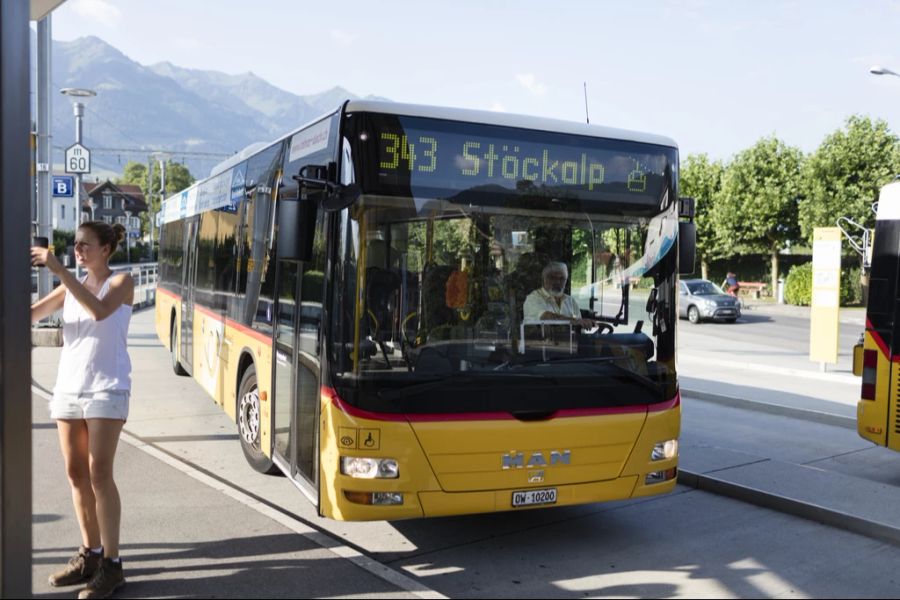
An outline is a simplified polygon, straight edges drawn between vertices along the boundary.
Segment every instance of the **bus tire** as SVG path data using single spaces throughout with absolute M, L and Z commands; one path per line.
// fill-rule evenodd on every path
M 170 346 L 171 362 L 173 370 L 176 375 L 183 376 L 189 375 L 183 367 L 178 359 L 177 328 L 174 319 L 171 324 L 170 333 Z
M 244 373 L 239 388 L 237 414 L 238 433 L 244 455 L 247 461 L 254 470 L 264 474 L 278 474 L 280 469 L 262 452 L 260 443 L 261 435 L 261 411 L 255 366 L 251 364 Z

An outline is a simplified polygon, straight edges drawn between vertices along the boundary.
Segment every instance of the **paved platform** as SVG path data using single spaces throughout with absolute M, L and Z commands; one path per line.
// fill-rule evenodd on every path
M 134 363 L 133 420 L 127 424 L 116 457 L 116 478 L 123 504 L 121 552 L 128 584 L 116 597 L 164 598 L 168 597 L 231 598 L 262 597 L 354 597 L 367 598 L 442 597 L 416 581 L 373 560 L 303 522 L 263 504 L 251 495 L 224 484 L 213 475 L 194 470 L 132 433 L 165 396 L 176 396 L 192 385 L 190 378 L 159 377 L 159 366 Z M 51 389 L 55 380 L 59 348 L 34 348 L 33 353 L 33 379 L 39 388 L 32 397 L 33 425 L 33 592 L 35 597 L 71 597 L 77 588 L 51 588 L 46 581 L 49 575 L 68 560 L 81 541 L 57 438 L 55 423 L 49 419 L 45 389 Z M 152 329 L 152 311 L 136 312 L 128 346 L 133 360 L 140 357 L 142 348 L 158 348 Z

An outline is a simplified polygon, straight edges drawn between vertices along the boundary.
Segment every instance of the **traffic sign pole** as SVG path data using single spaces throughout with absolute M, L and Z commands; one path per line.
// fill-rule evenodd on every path
M 90 151 L 82 145 L 82 122 L 84 111 L 84 105 L 80 102 L 74 102 L 73 105 L 76 124 L 76 143 L 67 149 L 65 155 L 65 163 L 66 172 L 75 174 L 75 187 L 74 191 L 76 218 L 76 233 L 82 222 L 81 192 L 82 174 L 90 172 Z M 76 261 L 76 277 L 80 278 L 83 272 Z

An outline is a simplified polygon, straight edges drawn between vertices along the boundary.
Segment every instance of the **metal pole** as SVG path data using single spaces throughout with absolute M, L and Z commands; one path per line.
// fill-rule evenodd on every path
M 130 256 L 130 246 L 131 218 L 131 211 L 125 211 L 126 217 L 126 225 L 125 229 L 126 231 L 126 252 L 127 262 L 130 266 L 131 263 Z
M 165 160 L 160 160 L 161 170 L 161 179 L 160 194 L 161 202 L 166 196 L 166 164 Z
M 36 217 L 38 225 L 38 235 L 46 237 L 52 244 L 53 238 L 51 185 L 52 181 L 51 134 L 52 103 L 51 98 L 51 55 L 52 49 L 51 30 L 51 14 L 38 21 L 37 54 L 37 207 Z M 50 273 L 47 268 L 38 269 L 38 297 L 43 298 L 52 291 Z
M 76 233 L 82 222 L 82 208 L 81 197 L 82 175 L 80 172 L 75 175 L 75 189 L 74 194 L 75 200 L 76 222 Z M 82 141 L 82 120 L 84 112 L 84 105 L 76 100 L 73 105 L 75 119 L 76 133 L 75 142 L 80 145 Z M 80 266 L 76 261 L 76 278 L 80 278 L 83 274 Z
M 153 162 L 152 155 L 148 161 L 148 175 L 147 194 L 146 198 L 149 212 L 150 236 L 149 261 L 154 262 L 154 244 L 155 222 L 155 214 L 153 208 L 152 177 Z
M 29 175 L 29 129 L 31 124 L 29 105 L 29 2 L 0 2 L 0 87 L 3 91 L 0 103 L 0 266 L 0 410 L 0 598 L 31 598 L 32 570 L 32 452 L 30 332 L 29 328 L 30 268 L 29 243 L 31 210 L 27 202 L 33 182 Z

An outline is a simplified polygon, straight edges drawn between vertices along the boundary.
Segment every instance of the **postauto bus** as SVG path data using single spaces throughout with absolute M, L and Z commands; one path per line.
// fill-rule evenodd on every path
M 214 169 L 210 177 L 167 199 L 161 212 L 160 280 L 156 308 L 156 328 L 177 373 L 190 373 L 236 423 L 246 459 L 260 472 L 282 471 L 317 505 L 320 515 L 343 520 L 393 519 L 527 509 L 649 496 L 672 491 L 676 481 L 680 411 L 675 345 L 678 264 L 693 262 L 692 202 L 678 201 L 678 151 L 666 137 L 564 122 L 493 113 L 365 101 L 353 101 L 266 146 L 250 149 Z M 591 320 L 526 317 L 522 306 L 530 293 L 541 293 L 543 269 L 552 261 L 566 264 L 565 292 Z
M 871 256 L 868 302 L 866 316 L 866 329 L 862 343 L 856 346 L 854 354 L 854 372 L 862 377 L 861 395 L 857 405 L 858 435 L 876 444 L 900 451 L 900 357 L 900 322 L 897 318 L 900 293 L 898 278 L 900 271 L 900 181 L 885 186 L 880 190 Z

